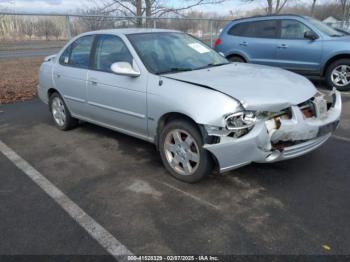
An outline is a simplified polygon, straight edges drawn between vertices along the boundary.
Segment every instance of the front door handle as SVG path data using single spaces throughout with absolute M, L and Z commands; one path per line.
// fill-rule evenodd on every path
M 243 46 L 248 46 L 248 43 L 245 41 L 242 42 L 238 45 Z
M 94 78 L 90 78 L 89 80 L 92 85 L 95 86 L 98 84 L 97 81 L 98 80 Z
M 283 49 L 289 48 L 288 47 L 288 45 L 284 44 L 282 44 L 278 46 L 278 48 Z

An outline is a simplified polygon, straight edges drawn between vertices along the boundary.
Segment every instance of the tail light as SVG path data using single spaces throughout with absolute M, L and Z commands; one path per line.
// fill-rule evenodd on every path
M 217 38 L 214 43 L 214 46 L 216 46 L 220 45 L 222 41 L 221 40 L 220 38 Z

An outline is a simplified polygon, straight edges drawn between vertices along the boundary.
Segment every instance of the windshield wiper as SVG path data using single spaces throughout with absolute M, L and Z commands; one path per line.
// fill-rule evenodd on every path
M 193 70 L 192 68 L 180 67 L 173 67 L 175 68 L 170 68 L 170 70 L 168 70 L 158 73 L 159 74 L 173 73 L 178 72 L 192 71 Z
M 230 64 L 227 62 L 223 62 L 225 63 L 221 63 L 213 64 L 214 63 L 208 64 L 208 66 L 212 66 L 212 67 L 216 66 L 220 66 Z
M 341 37 L 346 35 L 343 34 L 335 34 L 331 35 L 331 37 Z
M 191 69 L 193 68 L 181 67 L 176 67 L 172 68 L 169 70 L 164 71 L 157 73 L 159 74 L 163 74 L 172 73 L 181 72 L 197 70 L 213 67 L 229 64 L 230 63 L 226 62 L 224 63 L 220 63 L 214 64 L 216 63 L 211 63 L 205 66 L 197 68 Z
M 196 71 L 198 69 L 203 69 L 213 67 L 225 65 L 230 64 L 227 62 L 223 62 L 225 63 L 210 63 L 205 66 L 197 68 L 196 67 Z

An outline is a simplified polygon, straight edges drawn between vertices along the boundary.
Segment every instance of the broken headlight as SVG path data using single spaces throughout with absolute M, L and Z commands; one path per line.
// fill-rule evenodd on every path
M 249 130 L 254 126 L 256 121 L 256 117 L 255 112 L 251 111 L 240 111 L 242 112 L 238 112 L 231 114 L 230 114 L 225 117 L 226 127 L 229 130 L 237 131 L 245 129 Z

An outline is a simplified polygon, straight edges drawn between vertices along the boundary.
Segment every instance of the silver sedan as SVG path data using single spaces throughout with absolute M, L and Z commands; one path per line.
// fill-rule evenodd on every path
M 203 43 L 188 35 L 177 31 L 144 29 L 119 29 L 98 31 L 85 33 L 74 38 L 57 54 L 46 58 L 40 69 L 38 91 L 40 98 L 48 104 L 56 126 L 62 130 L 69 130 L 76 126 L 80 119 L 154 143 L 157 147 L 165 167 L 174 177 L 187 182 L 196 182 L 212 172 L 214 167 L 223 172 L 254 162 L 266 163 L 288 159 L 302 155 L 315 149 L 325 142 L 338 125 L 341 112 L 341 97 L 337 91 L 322 93 L 316 90 L 312 83 L 304 77 L 281 69 L 250 64 L 230 63 L 219 54 Z

